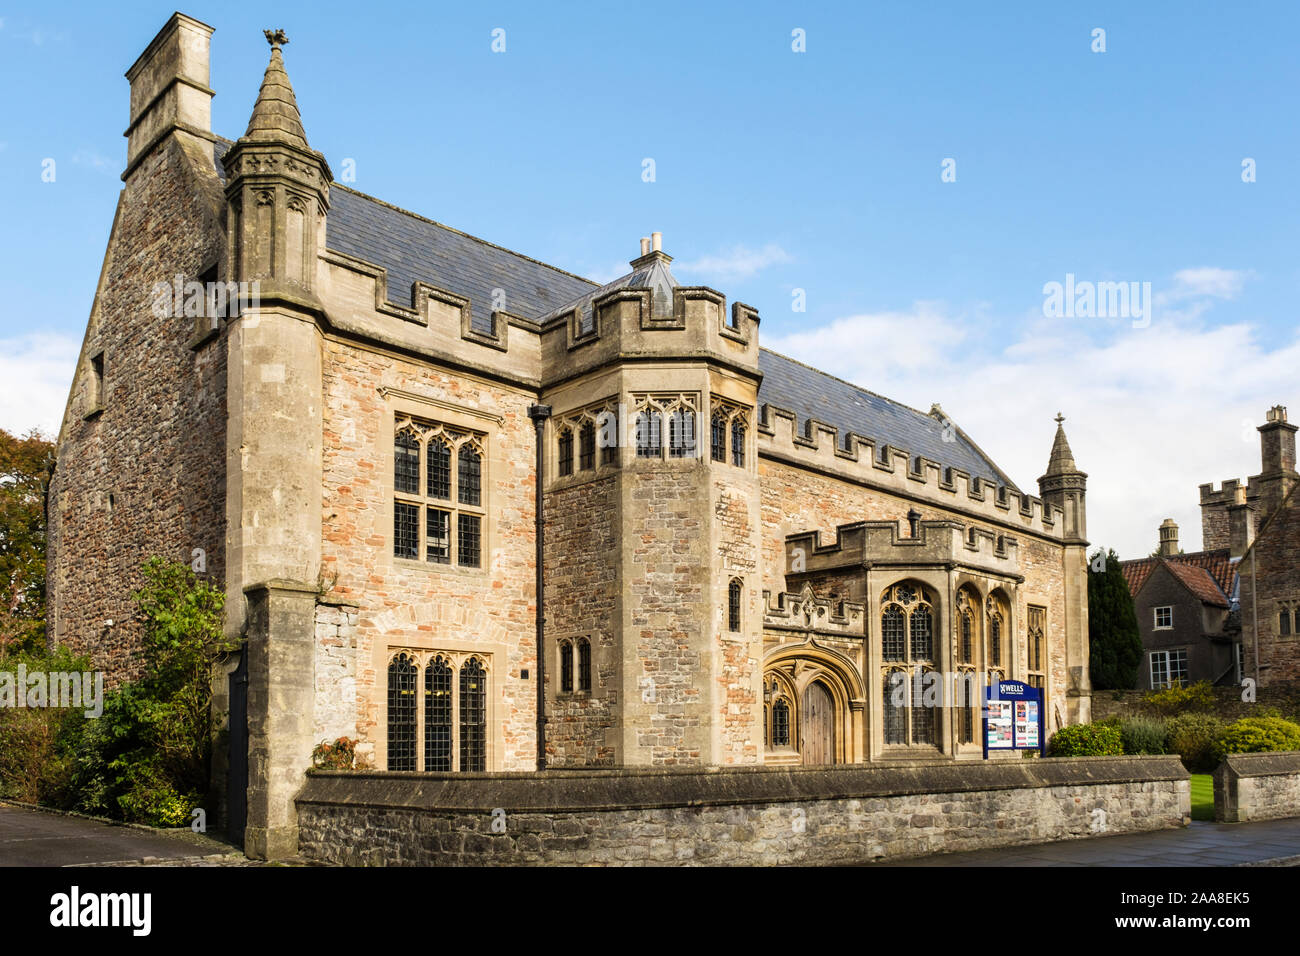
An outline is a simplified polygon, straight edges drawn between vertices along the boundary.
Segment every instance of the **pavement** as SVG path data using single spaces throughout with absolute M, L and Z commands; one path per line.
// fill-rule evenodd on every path
M 0 802 L 0 866 L 179 865 L 248 865 L 252 863 L 235 847 L 218 839 L 186 830 L 173 833 L 141 827 L 118 825 L 90 818 L 65 814 Z
M 1214 867 L 1252 865 L 1300 866 L 1300 818 L 1228 825 L 1194 820 L 1188 827 L 1142 833 L 1092 837 L 1061 842 L 944 854 L 911 860 L 883 862 L 869 865 L 897 867 L 1031 866 L 1038 867 L 1098 866 L 1117 867 Z

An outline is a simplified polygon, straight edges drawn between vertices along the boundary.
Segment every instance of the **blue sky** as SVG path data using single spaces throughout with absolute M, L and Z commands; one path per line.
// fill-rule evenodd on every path
M 1256 426 L 1272 403 L 1290 404 L 1300 420 L 1296 303 L 1300 246 L 1300 65 L 1294 4 L 1127 3 L 743 4 L 278 4 L 193 4 L 182 11 L 212 25 L 213 129 L 233 139 L 243 132 L 268 57 L 262 27 L 283 27 L 292 39 L 284 54 L 310 140 L 340 173 L 345 158 L 355 161 L 357 189 L 596 280 L 615 277 L 651 230 L 660 230 L 680 281 L 710 285 L 761 310 L 763 343 L 922 410 L 937 401 L 1020 485 L 1036 492 L 1059 410 L 1089 484 L 1090 538 L 1129 557 L 1150 552 L 1164 516 L 1179 521 L 1186 550 L 1200 547 L 1197 484 L 1259 471 Z M 0 246 L 0 427 L 57 429 L 106 242 L 124 165 L 128 86 L 122 75 L 175 8 L 139 4 L 0 6 Z M 1149 283 L 1156 306 L 1146 328 L 1120 318 L 1045 317 L 1043 285 L 1076 279 Z M 492 52 L 492 29 L 505 29 L 506 52 Z M 806 31 L 806 53 L 792 51 L 792 30 Z M 1242 182 L 1242 160 L 1255 160 L 1256 182 Z M 55 182 L 41 181 L 44 159 L 56 160 Z M 943 160 L 955 160 L 956 181 L 941 181 Z M 807 311 L 793 311 L 793 289 L 804 289 Z M 655 182 L 642 181 L 644 159 L 655 160 Z M 1105 29 L 1105 52 L 1093 52 L 1095 28 Z

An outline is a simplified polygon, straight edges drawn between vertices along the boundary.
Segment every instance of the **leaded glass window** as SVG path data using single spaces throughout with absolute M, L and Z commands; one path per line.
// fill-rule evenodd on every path
M 560 476 L 568 476 L 573 474 L 573 435 L 570 429 L 565 428 L 560 433 L 558 443 L 558 468 Z
M 452 768 L 452 669 L 448 661 L 440 655 L 429 662 L 425 669 L 425 770 L 431 772 L 450 772 Z
M 427 496 L 431 498 L 450 499 L 451 493 L 451 449 L 442 439 L 434 438 L 429 440 L 426 453 L 427 467 Z
M 973 625 L 972 616 L 969 611 L 963 611 L 961 616 L 960 633 L 960 660 L 964 663 L 971 663 L 973 651 Z
M 934 744 L 934 712 L 937 708 L 932 704 L 927 704 L 925 700 L 924 687 L 924 675 L 929 671 L 923 671 L 920 693 L 914 688 L 911 712 L 911 743 L 916 744 Z
M 711 459 L 716 462 L 726 462 L 726 440 L 727 422 L 725 416 L 719 415 L 714 415 L 711 420 Z
M 691 409 L 679 408 L 671 413 L 669 421 L 670 434 L 669 439 L 669 456 L 673 458 L 695 457 L 695 418 L 694 413 Z
M 995 612 L 990 616 L 989 627 L 990 649 L 990 665 L 999 668 L 1002 664 L 1002 619 L 1000 613 Z
M 662 425 L 662 416 L 658 410 L 651 408 L 639 413 L 636 420 L 636 438 L 637 456 L 645 458 L 661 458 L 662 437 L 661 433 Z
M 394 443 L 394 464 L 395 490 L 402 493 L 419 494 L 419 440 L 408 431 L 401 431 L 396 435 Z
M 780 698 L 772 705 L 772 747 L 790 747 L 790 706 L 784 698 Z
M 419 506 L 399 502 L 394 505 L 394 554 L 398 557 L 417 559 L 419 555 L 418 549 L 419 541 Z
M 930 611 L 927 606 L 921 605 L 911 612 L 911 655 L 913 660 L 921 660 L 928 661 L 933 659 L 933 631 Z
M 458 454 L 458 495 L 460 503 L 473 506 L 481 506 L 481 455 L 472 445 L 461 445 Z
M 591 663 L 591 646 L 589 641 L 585 638 L 578 640 L 578 691 L 583 692 L 589 692 L 592 686 Z
M 881 628 L 883 659 L 887 661 L 900 661 L 904 659 L 904 617 L 902 609 L 897 605 L 890 605 L 883 611 Z
M 899 745 L 908 743 L 905 716 L 907 708 L 895 702 L 896 690 L 901 679 L 906 686 L 906 673 L 902 671 L 891 671 L 885 674 L 883 685 L 883 723 L 884 741 L 886 745 Z M 902 677 L 894 677 L 895 673 Z
M 399 654 L 390 661 L 388 668 L 387 767 L 389 771 L 416 771 L 416 732 L 417 726 L 415 688 L 417 669 L 412 659 L 407 654 Z
M 573 645 L 567 641 L 561 641 L 559 646 L 560 662 L 560 693 L 570 693 L 573 689 Z
M 426 558 L 430 563 L 449 564 L 451 559 L 450 512 L 428 507 L 426 514 L 427 518 L 426 539 Z
M 590 422 L 584 422 L 580 430 L 580 460 L 579 465 L 582 470 L 590 470 L 595 468 L 595 451 L 596 437 L 594 424 Z
M 731 430 L 731 440 L 732 464 L 737 467 L 744 467 L 745 459 L 746 427 L 742 421 L 737 419 L 732 421 Z
M 457 543 L 458 557 L 458 564 L 463 567 L 481 567 L 481 518 L 477 515 L 461 513 L 457 515 L 458 525 L 458 539 Z
M 460 770 L 468 772 L 480 772 L 486 770 L 486 698 L 485 673 L 481 664 L 476 658 L 471 658 L 460 669 Z
M 728 596 L 728 630 L 733 633 L 741 630 L 741 600 L 742 584 L 739 579 L 734 579 L 729 583 Z

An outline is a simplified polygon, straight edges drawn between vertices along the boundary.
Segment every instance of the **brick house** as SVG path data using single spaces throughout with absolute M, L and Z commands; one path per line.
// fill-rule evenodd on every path
M 232 742 L 218 769 L 250 854 L 275 858 L 296 850 L 295 798 L 314 743 L 348 735 L 378 771 L 452 773 L 595 767 L 741 767 L 761 764 L 980 759 L 976 707 L 896 706 L 887 693 L 892 676 L 939 672 L 1024 680 L 1044 689 L 1049 729 L 1089 719 L 1085 477 L 1074 462 L 1060 417 L 1038 496 L 1022 491 L 937 405 L 923 413 L 759 347 L 759 312 L 710 288 L 679 285 L 657 234 L 644 240 L 626 275 L 602 286 L 334 183 L 327 159 L 308 145 L 277 35 L 246 133 L 234 142 L 210 130 L 209 26 L 176 13 L 132 67 L 124 183 L 64 421 L 50 494 L 49 627 L 52 638 L 93 655 L 114 682 L 134 674 L 138 637 L 129 596 L 144 558 L 157 554 L 194 563 L 227 592 L 227 627 L 246 647 L 217 678 L 217 707 Z

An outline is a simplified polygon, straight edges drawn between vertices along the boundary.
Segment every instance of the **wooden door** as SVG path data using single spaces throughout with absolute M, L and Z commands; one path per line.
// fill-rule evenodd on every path
M 800 723 L 800 748 L 803 764 L 808 765 L 835 763 L 835 734 L 833 698 L 824 684 L 819 681 L 815 681 L 808 685 L 803 694 Z

